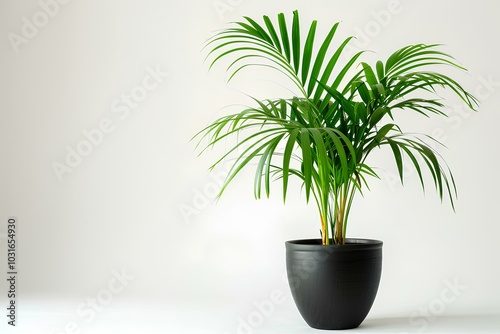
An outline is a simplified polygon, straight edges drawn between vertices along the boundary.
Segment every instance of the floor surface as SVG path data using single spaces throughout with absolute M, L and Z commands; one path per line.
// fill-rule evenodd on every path
M 284 307 L 275 310 L 272 314 L 266 315 L 251 313 L 245 316 L 237 315 L 231 310 L 215 307 L 191 308 L 184 306 L 177 307 L 126 305 L 115 306 L 111 309 L 103 309 L 92 313 L 87 309 L 78 311 L 78 306 L 60 304 L 40 303 L 29 305 L 21 305 L 15 328 L 7 325 L 4 316 L 0 327 L 0 333 L 45 334 L 109 334 L 118 333 L 123 334 L 134 333 L 154 334 L 158 333 L 193 334 L 296 334 L 321 333 L 326 331 L 318 331 L 307 326 L 298 313 L 296 309 Z M 410 319 L 406 317 L 367 317 L 361 326 L 346 332 L 359 333 L 469 333 L 473 334 L 484 333 L 500 333 L 500 315 L 448 316 Z

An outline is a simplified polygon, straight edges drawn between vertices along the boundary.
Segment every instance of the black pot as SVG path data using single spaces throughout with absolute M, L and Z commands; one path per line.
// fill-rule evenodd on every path
M 376 296 L 380 280 L 382 267 L 382 241 L 365 239 L 347 239 L 345 245 L 333 245 L 323 246 L 320 239 L 286 241 L 286 261 L 288 280 L 295 303 L 301 315 L 310 327 L 318 329 L 347 329 L 359 327 L 369 312 Z

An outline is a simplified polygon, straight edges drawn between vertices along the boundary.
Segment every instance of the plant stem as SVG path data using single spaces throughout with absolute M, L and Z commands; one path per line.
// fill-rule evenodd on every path
M 345 240 L 343 231 L 343 227 L 345 211 L 347 198 L 346 198 L 345 194 L 341 194 L 340 199 L 340 207 L 338 212 L 335 218 L 336 219 L 335 224 L 335 244 L 345 245 Z
M 328 233 L 326 224 L 327 222 L 324 216 L 324 214 L 322 214 L 321 216 L 320 214 L 321 221 L 321 225 L 322 231 L 321 229 L 322 241 L 322 245 L 328 245 L 329 243 Z

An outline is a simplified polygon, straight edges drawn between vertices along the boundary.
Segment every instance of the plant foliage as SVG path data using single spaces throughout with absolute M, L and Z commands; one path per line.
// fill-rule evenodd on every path
M 217 33 L 207 41 L 210 68 L 224 58 L 230 60 L 227 70 L 230 79 L 248 67 L 263 66 L 281 72 L 298 90 L 297 95 L 287 98 L 254 100 L 255 105 L 216 120 L 197 134 L 201 142 L 208 140 L 207 148 L 236 135 L 240 140 L 216 161 L 212 168 L 231 156 L 237 155 L 220 194 L 240 171 L 252 161 L 257 163 L 254 186 L 255 196 L 259 199 L 264 191 L 269 197 L 272 180 L 281 179 L 285 201 L 289 187 L 289 177 L 300 178 L 308 202 L 312 195 L 319 211 L 323 244 L 344 244 L 349 213 L 355 193 L 367 187 L 367 177 L 378 177 L 374 169 L 365 162 L 372 150 L 387 146 L 391 150 L 402 183 L 404 175 L 403 162 L 409 162 L 415 169 L 423 188 L 427 179 L 423 172 L 427 170 L 440 198 L 448 197 L 453 208 L 456 188 L 452 173 L 438 153 L 424 139 L 433 139 L 429 136 L 417 136 L 404 133 L 394 121 L 394 113 L 404 111 L 412 111 L 428 117 L 432 114 L 445 116 L 443 103 L 439 97 L 437 89 L 449 89 L 474 111 L 478 101 L 452 78 L 432 69 L 444 66 L 465 70 L 449 55 L 439 50 L 440 45 L 432 44 L 408 45 L 394 52 L 385 62 L 377 61 L 374 67 L 360 60 L 363 50 L 345 58 L 346 48 L 353 37 L 348 37 L 337 44 L 333 43 L 339 24 L 335 23 L 316 49 L 316 21 L 311 22 L 304 40 L 301 34 L 299 15 L 295 10 L 290 25 L 282 12 L 275 23 L 266 15 L 262 25 L 248 17 Z

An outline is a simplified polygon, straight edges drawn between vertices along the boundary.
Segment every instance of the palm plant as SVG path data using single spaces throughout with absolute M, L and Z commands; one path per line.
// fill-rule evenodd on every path
M 373 168 L 365 160 L 374 149 L 388 145 L 393 153 L 400 178 L 403 183 L 403 162 L 408 161 L 413 165 L 424 189 L 426 180 L 423 170 L 427 168 L 440 198 L 448 197 L 453 208 L 456 188 L 452 173 L 438 153 L 424 139 L 435 140 L 428 136 L 407 135 L 394 121 L 394 114 L 400 110 L 413 111 L 427 117 L 433 114 L 445 116 L 443 103 L 439 97 L 437 89 L 449 89 L 474 111 L 478 101 L 458 83 L 447 75 L 431 70 L 437 66 L 448 66 L 460 70 L 466 70 L 449 55 L 439 50 L 439 45 L 408 45 L 394 52 L 385 62 L 379 61 L 373 66 L 359 60 L 364 50 L 344 59 L 346 47 L 353 37 L 345 38 L 335 49 L 332 43 L 339 24 L 335 22 L 315 53 L 316 21 L 311 22 L 304 42 L 302 38 L 298 11 L 294 11 L 290 28 L 283 13 L 278 15 L 276 25 L 268 16 L 264 16 L 262 25 L 248 17 L 217 33 L 207 41 L 210 68 L 222 59 L 231 58 L 228 68 L 229 80 L 248 67 L 261 66 L 281 72 L 298 90 L 297 95 L 287 98 L 254 100 L 255 106 L 246 108 L 236 113 L 219 118 L 195 135 L 202 141 L 208 140 L 207 148 L 235 135 L 240 139 L 210 167 L 212 168 L 236 153 L 236 156 L 220 194 L 241 170 L 252 161 L 257 161 L 254 188 L 256 198 L 260 198 L 263 191 L 269 197 L 271 181 L 281 179 L 284 202 L 287 196 L 290 175 L 300 179 L 308 202 L 312 194 L 319 211 L 322 244 L 345 244 L 349 213 L 355 193 L 368 187 L 366 177 L 379 177 Z

